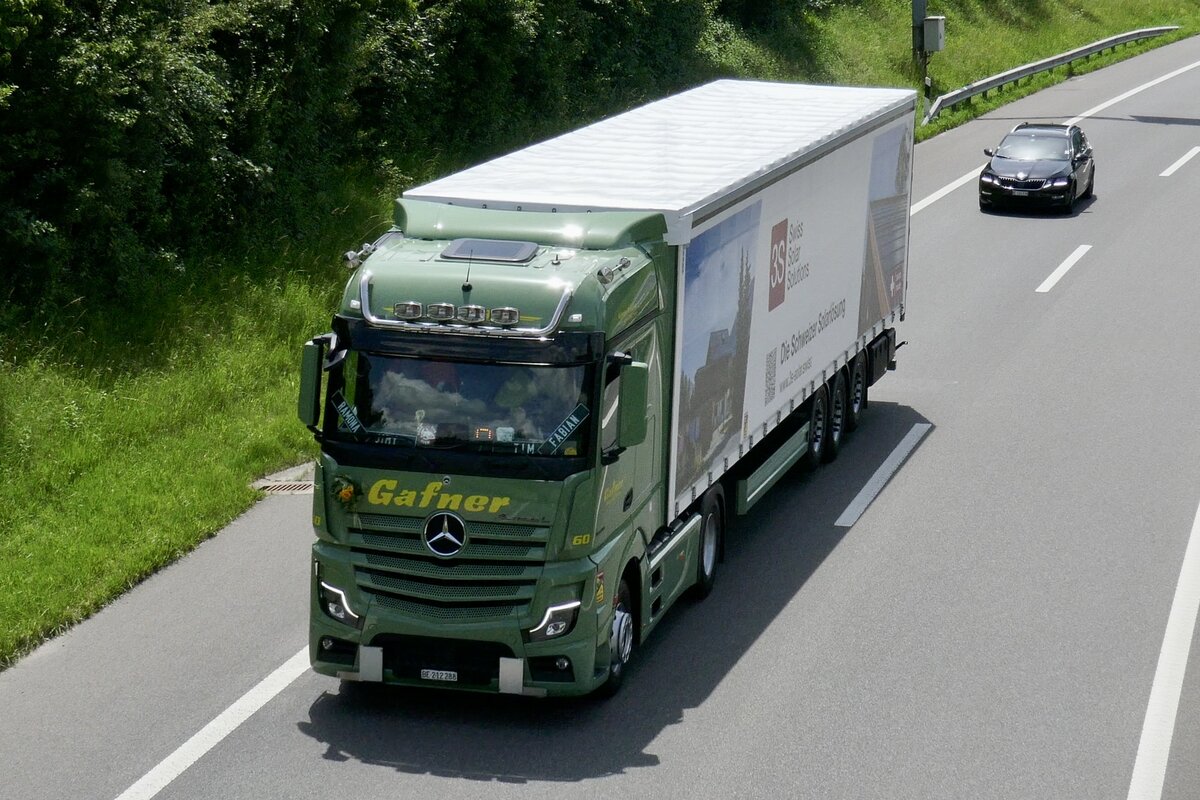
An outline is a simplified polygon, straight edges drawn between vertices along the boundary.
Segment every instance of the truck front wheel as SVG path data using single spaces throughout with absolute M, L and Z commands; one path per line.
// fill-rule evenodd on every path
M 627 576 L 622 576 L 618 588 L 609 642 L 610 650 L 610 660 L 607 679 L 600 691 L 603 696 L 612 696 L 618 691 L 623 683 L 626 670 L 634 652 L 635 640 L 632 594 Z

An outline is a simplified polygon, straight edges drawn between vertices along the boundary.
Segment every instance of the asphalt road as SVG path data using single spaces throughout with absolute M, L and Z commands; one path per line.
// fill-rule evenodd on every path
M 309 496 L 270 496 L 215 539 L 0 675 L 0 796 L 17 798 L 536 798 L 648 796 L 702 798 L 1172 798 L 1200 798 L 1200 646 L 1194 646 L 1198 567 L 1183 568 L 1200 507 L 1200 372 L 1198 219 L 1200 156 L 1161 176 L 1200 143 L 1200 39 L 1194 37 L 1040 93 L 917 146 L 913 200 L 927 199 L 983 164 L 982 151 L 1018 121 L 1082 119 L 1098 160 L 1096 196 L 1069 215 L 979 214 L 973 181 L 917 208 L 913 218 L 910 289 L 898 369 L 875 387 L 868 418 L 835 463 L 810 474 L 792 474 L 733 528 L 718 584 L 707 601 L 675 610 L 639 655 L 622 693 L 612 700 L 559 702 L 339 686 L 294 660 L 306 643 Z M 850 528 L 836 521 L 915 424 L 931 426 L 902 467 Z M 1084 245 L 1088 247 L 1047 292 L 1037 288 Z

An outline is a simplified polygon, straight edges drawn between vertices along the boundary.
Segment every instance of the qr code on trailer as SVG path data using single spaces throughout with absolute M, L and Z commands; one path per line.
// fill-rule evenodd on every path
M 765 394 L 764 403 L 769 404 L 774 398 L 776 394 L 776 367 L 778 359 L 778 348 L 773 348 L 767 355 L 766 364 L 765 387 Z

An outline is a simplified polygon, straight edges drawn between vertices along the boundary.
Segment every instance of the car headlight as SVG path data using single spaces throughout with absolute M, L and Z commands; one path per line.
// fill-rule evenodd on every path
M 322 609 L 326 615 L 335 620 L 360 630 L 364 622 L 361 616 L 353 611 L 348 601 L 344 591 L 324 581 L 318 581 L 318 598 Z
M 565 635 L 573 629 L 581 603 L 580 599 L 549 606 L 539 625 L 527 632 L 528 640 L 532 642 L 544 641 Z
M 1056 177 L 1051 182 L 1051 186 L 1055 188 L 1062 188 L 1068 186 L 1069 182 L 1069 178 L 1065 177 Z
M 997 182 L 996 176 L 992 174 L 988 173 L 981 173 L 980 177 L 980 181 L 984 183 L 993 183 Z

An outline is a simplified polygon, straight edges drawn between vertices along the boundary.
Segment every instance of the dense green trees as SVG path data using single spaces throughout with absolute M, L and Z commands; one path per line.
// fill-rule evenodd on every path
M 0 6 L 0 253 L 7 276 L 0 298 L 7 309 L 46 310 L 80 299 L 105 303 L 143 295 L 202 254 L 265 235 L 272 239 L 303 234 L 305 220 L 324 211 L 325 187 L 354 173 L 388 193 L 433 170 L 453 167 L 707 77 L 696 47 L 717 0 L 6 0 Z

